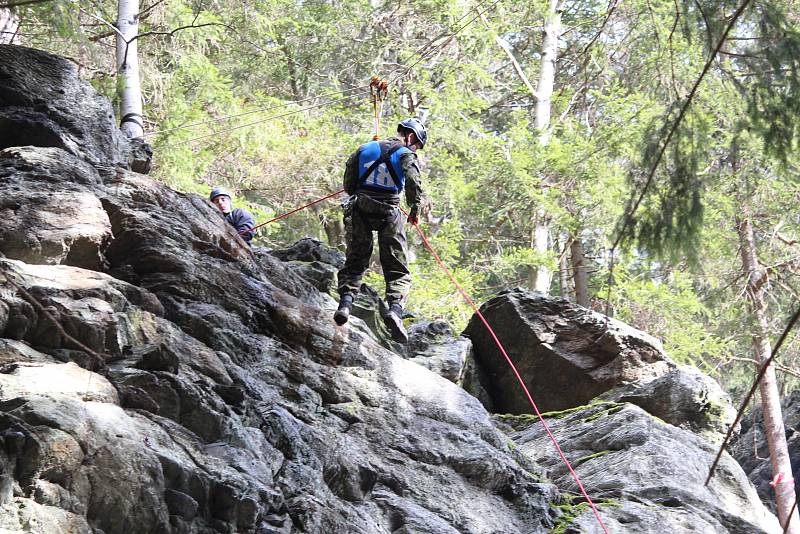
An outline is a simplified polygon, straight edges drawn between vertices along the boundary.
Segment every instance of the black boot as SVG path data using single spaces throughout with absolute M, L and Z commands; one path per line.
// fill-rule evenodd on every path
M 395 301 L 390 306 L 388 310 L 382 318 L 394 341 L 400 343 L 404 344 L 408 342 L 408 335 L 404 327 L 402 320 L 403 311 L 401 305 Z
M 341 298 L 338 308 L 334 315 L 334 320 L 336 324 L 340 326 L 344 324 L 348 321 L 349 317 L 353 304 L 354 297 L 350 294 L 344 294 Z

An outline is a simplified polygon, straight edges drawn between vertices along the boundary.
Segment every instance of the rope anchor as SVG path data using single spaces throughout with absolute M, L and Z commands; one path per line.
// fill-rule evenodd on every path
M 372 140 L 376 141 L 379 140 L 380 122 L 380 118 L 383 102 L 388 94 L 388 87 L 389 83 L 387 79 L 382 79 L 377 76 L 373 76 L 369 84 L 371 99 L 373 104 L 375 133 Z

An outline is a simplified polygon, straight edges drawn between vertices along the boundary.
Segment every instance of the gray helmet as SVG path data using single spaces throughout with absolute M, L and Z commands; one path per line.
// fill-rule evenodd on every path
M 422 147 L 427 143 L 427 132 L 423 123 L 417 118 L 410 118 L 402 121 L 398 124 L 398 133 L 403 129 L 410 130 L 414 132 Z
M 226 196 L 232 198 L 231 194 L 228 190 L 221 186 L 215 186 L 212 190 L 209 196 L 209 200 L 213 202 L 214 199 L 219 196 Z

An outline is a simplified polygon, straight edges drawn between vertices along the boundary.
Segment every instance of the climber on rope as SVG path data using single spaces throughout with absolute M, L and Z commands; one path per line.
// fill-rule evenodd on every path
M 341 299 L 333 320 L 340 326 L 347 322 L 363 276 L 368 267 L 373 249 L 373 231 L 378 233 L 379 254 L 386 285 L 386 309 L 382 311 L 382 317 L 394 340 L 401 343 L 409 341 L 402 321 L 403 307 L 411 287 L 411 277 L 408 267 L 405 222 L 417 224 L 420 212 L 428 207 L 422 187 L 416 150 L 424 147 L 427 140 L 427 132 L 422 122 L 415 117 L 399 122 L 396 137 L 383 141 L 373 141 L 362 145 L 347 160 L 344 176 L 344 190 L 351 197 L 343 203 L 346 244 L 346 263 L 338 273 L 338 292 Z M 410 209 L 408 219 L 404 218 L 399 207 L 401 193 L 404 189 L 407 203 Z
M 252 230 L 255 226 L 254 218 L 247 210 L 240 208 L 232 209 L 231 195 L 224 187 L 217 186 L 212 189 L 208 199 L 216 206 L 225 217 L 226 221 L 235 228 L 242 238 L 249 245 L 256 232 Z

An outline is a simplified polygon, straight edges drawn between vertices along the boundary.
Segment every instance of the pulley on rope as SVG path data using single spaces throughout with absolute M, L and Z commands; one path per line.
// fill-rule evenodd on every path
M 383 103 L 388 94 L 388 80 L 373 76 L 369 84 L 371 99 L 373 104 L 375 133 L 372 140 L 376 141 L 379 140 L 380 123 L 380 119 Z

